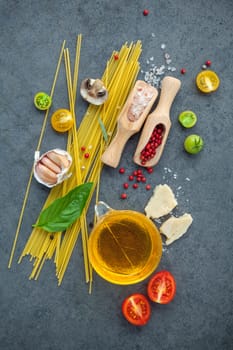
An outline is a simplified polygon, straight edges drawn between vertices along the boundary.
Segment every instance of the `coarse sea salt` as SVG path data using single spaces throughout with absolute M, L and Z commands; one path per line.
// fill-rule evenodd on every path
M 141 73 L 144 73 L 144 80 L 149 84 L 155 87 L 160 88 L 162 79 L 166 72 L 167 71 L 171 72 L 175 72 L 176 70 L 175 66 L 170 66 L 172 60 L 169 53 L 167 52 L 166 52 L 163 54 L 165 62 L 165 65 L 163 64 L 159 66 L 155 66 L 155 65 L 151 63 L 154 61 L 154 57 L 152 56 L 148 59 L 146 60 L 146 64 L 150 66 L 149 70 L 145 71 L 141 71 Z M 161 50 L 165 50 L 167 44 L 163 43 L 161 45 Z M 155 35 L 153 32 L 150 36 L 155 37 Z

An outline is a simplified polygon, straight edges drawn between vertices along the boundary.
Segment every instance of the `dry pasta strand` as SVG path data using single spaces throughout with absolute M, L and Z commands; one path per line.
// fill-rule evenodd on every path
M 23 203 L 20 214 L 17 226 L 10 256 L 8 264 L 8 268 L 10 268 L 11 267 L 14 255 L 21 226 L 27 202 L 29 195 L 31 184 L 33 176 L 33 166 L 32 166 L 24 197 Z M 61 63 L 62 58 L 65 45 L 65 40 L 64 40 L 61 48 L 59 57 L 56 69 L 52 86 L 50 94 L 51 98 L 53 97 L 55 87 L 60 69 Z M 40 148 L 45 131 L 49 113 L 49 109 L 47 109 L 45 113 L 45 115 L 39 139 L 36 150 L 38 151 Z
M 79 184 L 86 182 L 93 182 L 93 187 L 81 217 L 77 220 L 68 228 L 64 234 L 60 232 L 55 233 L 53 240 L 50 240 L 48 233 L 41 229 L 34 228 L 31 233 L 19 260 L 19 263 L 25 255 L 30 255 L 34 260 L 34 265 L 30 278 L 37 279 L 46 260 L 46 259 L 52 259 L 53 255 L 56 268 L 56 274 L 59 286 L 61 284 L 68 266 L 73 251 L 81 231 L 84 258 L 85 276 L 86 282 L 89 282 L 89 294 L 92 288 L 93 272 L 88 257 L 88 231 L 86 217 L 90 204 L 95 192 L 95 200 L 98 201 L 99 194 L 101 173 L 103 165 L 101 161 L 101 156 L 107 146 L 111 141 L 116 131 L 117 122 L 117 118 L 129 94 L 135 83 L 140 67 L 138 60 L 141 53 L 141 41 L 129 44 L 125 43 L 118 52 L 113 51 L 111 56 L 107 63 L 102 79 L 109 92 L 109 98 L 103 105 L 99 106 L 89 105 L 77 129 L 75 113 L 75 106 L 80 55 L 81 41 L 81 34 L 77 38 L 73 80 L 71 79 L 70 58 L 68 49 L 64 49 L 65 66 L 69 103 L 71 112 L 74 118 L 74 127 L 68 132 L 67 143 L 67 150 L 71 155 L 74 161 L 71 166 L 71 171 L 74 175 L 51 190 L 44 204 L 43 208 L 45 208 L 54 200 L 64 195 Z M 107 144 L 104 140 L 102 131 L 98 121 L 100 117 L 109 136 Z M 85 145 L 86 149 L 90 156 L 86 159 L 80 150 L 79 145 Z M 114 56 L 117 52 L 119 59 L 115 61 Z

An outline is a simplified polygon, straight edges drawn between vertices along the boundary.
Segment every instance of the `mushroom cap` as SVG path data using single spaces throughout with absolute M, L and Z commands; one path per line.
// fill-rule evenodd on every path
M 104 103 L 107 100 L 108 96 L 108 92 L 104 84 L 100 79 L 95 79 L 87 78 L 82 81 L 80 91 L 82 97 L 87 101 L 92 104 L 96 105 L 100 105 Z

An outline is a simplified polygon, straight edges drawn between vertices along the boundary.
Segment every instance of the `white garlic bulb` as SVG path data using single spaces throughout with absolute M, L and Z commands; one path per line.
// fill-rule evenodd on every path
M 71 176 L 71 173 L 68 172 L 72 163 L 72 157 L 67 151 L 59 149 L 54 149 L 47 152 L 40 156 L 40 154 L 37 150 L 35 153 L 34 168 L 34 176 L 37 181 L 42 184 L 50 188 L 52 188 Z

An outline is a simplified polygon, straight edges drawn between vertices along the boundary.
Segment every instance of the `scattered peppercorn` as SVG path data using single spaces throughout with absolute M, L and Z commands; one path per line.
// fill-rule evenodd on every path
M 149 14 L 149 10 L 148 9 L 144 9 L 143 14 L 144 16 L 148 16 Z
M 90 157 L 90 154 L 89 153 L 85 153 L 84 156 L 86 159 Z
M 133 171 L 132 172 L 129 176 L 128 174 L 128 181 L 134 181 L 133 185 L 132 183 L 132 188 L 135 189 L 139 188 L 141 182 L 145 184 L 145 187 L 144 187 L 147 191 L 151 189 L 151 185 L 150 184 L 146 184 L 147 180 L 146 176 L 144 174 L 145 169 L 149 175 L 150 174 L 154 171 L 153 167 L 148 167 L 142 169 L 140 168 Z M 159 128 L 158 135 L 160 135 L 160 137 L 162 137 L 163 131 L 163 125 L 161 124 L 159 124 Z M 127 181 L 122 184 L 122 187 L 127 190 L 129 188 L 129 184 Z M 126 199 L 128 196 L 124 191 L 120 196 L 121 199 Z M 122 167 L 122 168 L 118 169 L 120 174 L 124 174 L 126 171 L 126 169 Z M 162 129 L 161 127 L 162 125 Z
M 183 68 L 180 70 L 181 74 L 185 74 L 186 73 L 186 69 L 184 68 Z
M 207 67 L 211 66 L 212 62 L 209 60 L 208 60 L 205 62 L 206 66 L 209 66 Z
M 151 174 L 152 172 L 153 174 L 153 168 L 152 167 L 148 167 L 147 170 L 147 172 Z
M 114 60 L 118 60 L 119 59 L 119 55 L 118 54 L 114 54 Z
M 84 147 L 83 145 L 81 148 L 81 151 L 85 151 L 86 149 L 85 145 Z

